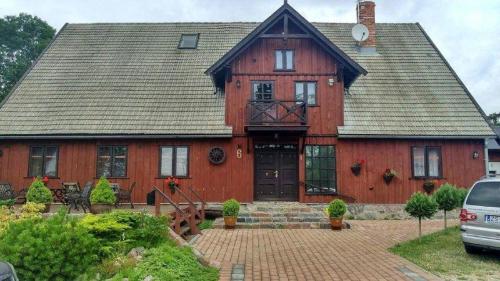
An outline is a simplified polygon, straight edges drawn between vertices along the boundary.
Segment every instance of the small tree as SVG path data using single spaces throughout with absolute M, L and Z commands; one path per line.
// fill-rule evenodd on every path
M 419 239 L 421 236 L 421 218 L 430 218 L 436 213 L 437 209 L 437 204 L 432 197 L 426 195 L 420 192 L 415 192 L 410 198 L 407 202 L 405 207 L 405 211 L 413 217 L 418 218 L 419 222 Z
M 28 202 L 40 203 L 45 204 L 50 204 L 52 201 L 52 194 L 51 192 L 39 178 L 35 178 L 28 190 L 26 195 L 27 201 Z
M 447 229 L 447 212 L 452 210 L 456 208 L 458 204 L 458 192 L 455 186 L 448 183 L 444 183 L 433 195 L 435 201 L 438 205 L 438 209 L 445 211 L 444 212 L 444 228 Z

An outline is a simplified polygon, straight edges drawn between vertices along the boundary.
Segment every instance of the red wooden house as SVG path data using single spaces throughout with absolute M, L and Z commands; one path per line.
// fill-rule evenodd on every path
M 262 23 L 229 22 L 225 23 L 170 23 L 66 24 L 47 49 L 4 101 L 0 109 L 0 179 L 11 182 L 17 189 L 28 186 L 33 176 L 49 176 L 49 185 L 56 186 L 62 181 L 85 182 L 103 175 L 125 186 L 137 182 L 132 199 L 138 203 L 145 202 L 152 185 L 163 186 L 165 177 L 179 177 L 181 186 L 192 185 L 208 202 L 219 202 L 232 197 L 243 202 L 258 200 L 281 200 L 307 202 L 326 202 L 337 196 L 350 197 L 361 203 L 402 203 L 414 192 L 422 189 L 423 181 L 431 179 L 467 186 L 486 173 L 485 140 L 493 135 L 482 110 L 419 24 L 375 23 L 375 3 L 363 0 L 359 5 L 359 21 L 369 28 L 368 38 L 359 44 L 350 34 L 354 24 L 342 23 L 311 23 L 286 3 Z M 397 174 L 389 183 L 384 182 L 383 174 L 388 168 Z M 359 173 L 350 168 L 356 163 L 362 164 Z

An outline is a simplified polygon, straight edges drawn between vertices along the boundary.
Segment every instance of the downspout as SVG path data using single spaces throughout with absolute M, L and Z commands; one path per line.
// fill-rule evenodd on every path
M 484 141 L 484 148 L 485 170 L 485 176 L 488 177 L 489 173 L 489 163 L 488 146 L 488 138 L 485 138 Z

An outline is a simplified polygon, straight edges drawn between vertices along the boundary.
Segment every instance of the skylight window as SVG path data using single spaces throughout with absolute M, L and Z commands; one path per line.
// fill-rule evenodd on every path
M 178 47 L 180 49 L 196 49 L 197 47 L 198 42 L 199 34 L 182 34 L 180 40 Z

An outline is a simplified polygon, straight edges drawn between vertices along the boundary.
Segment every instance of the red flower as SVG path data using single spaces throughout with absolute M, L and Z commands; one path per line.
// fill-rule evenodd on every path
M 46 175 L 45 178 L 44 176 L 42 180 L 45 184 L 48 183 L 49 179 Z
M 365 162 L 366 162 L 363 158 L 360 162 L 361 165 L 365 164 Z
M 173 181 L 176 186 L 179 185 L 179 180 L 176 178 L 174 178 Z

